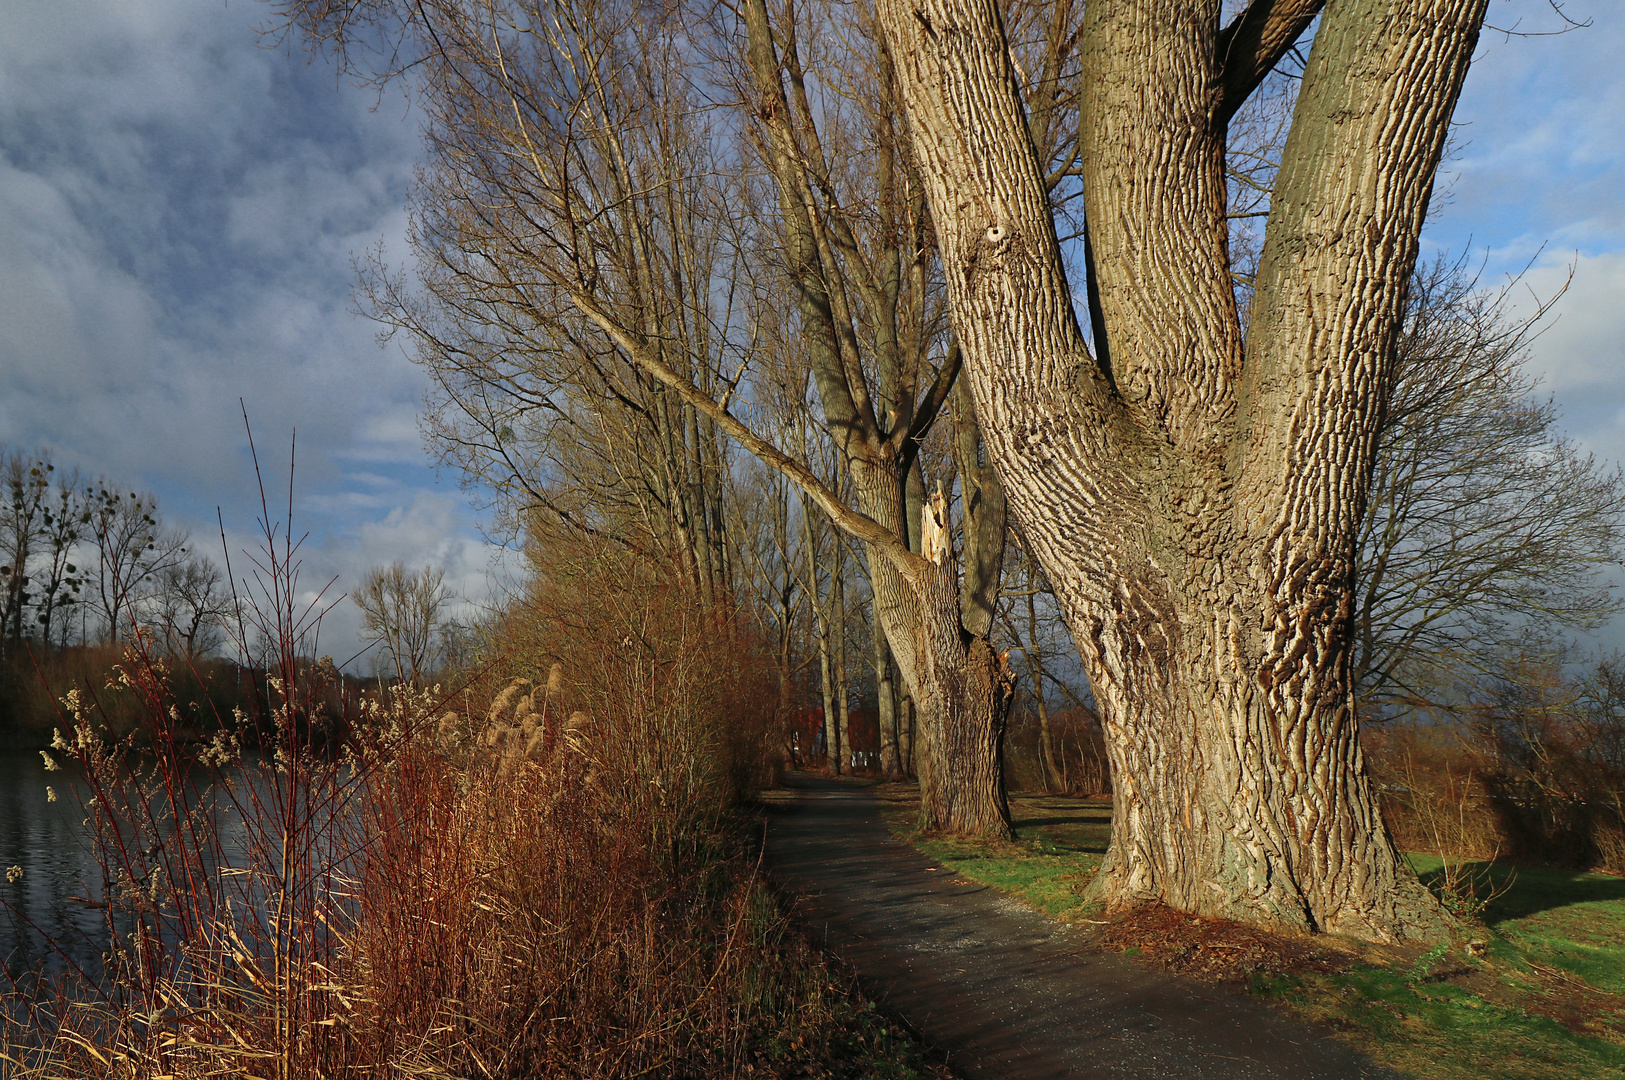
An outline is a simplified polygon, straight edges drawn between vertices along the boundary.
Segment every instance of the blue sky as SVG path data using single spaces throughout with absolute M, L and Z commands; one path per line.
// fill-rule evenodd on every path
M 1573 285 L 1558 306 L 1556 320 L 1536 345 L 1533 363 L 1563 407 L 1572 436 L 1614 462 L 1625 460 L 1625 65 L 1625 11 L 1609 0 L 1572 0 L 1564 6 L 1570 17 L 1593 26 L 1554 37 L 1510 38 L 1486 32 L 1458 113 L 1458 153 L 1449 166 L 1450 195 L 1428 232 L 1428 239 L 1458 251 L 1470 245 L 1487 259 L 1491 275 L 1511 274 L 1536 258 L 1528 283 L 1535 292 L 1551 295 L 1574 267 Z M 1559 25 L 1543 2 L 1491 0 L 1491 21 L 1508 27 L 1523 15 L 1522 29 L 1549 29 Z
M 417 152 L 417 123 L 402 98 L 356 90 L 298 52 L 262 47 L 253 30 L 269 13 L 247 0 L 0 0 L 0 380 L 0 442 L 17 447 L 51 446 L 59 462 L 157 493 L 168 518 L 207 539 L 220 506 L 234 553 L 250 541 L 257 504 L 237 400 L 245 399 L 269 476 L 281 487 L 290 431 L 299 429 L 295 522 L 311 532 L 303 580 L 348 586 L 369 566 L 396 558 L 441 564 L 460 593 L 482 600 L 494 556 L 452 475 L 437 477 L 416 428 L 426 382 L 396 345 L 379 348 L 373 325 L 351 313 L 352 257 L 378 243 L 397 264 L 405 260 L 403 206 Z M 1571 434 L 1604 457 L 1625 461 L 1625 74 L 1625 15 L 1612 0 L 1570 0 L 1564 10 L 1594 27 L 1558 37 L 1510 38 L 1487 32 L 1460 111 L 1459 154 L 1448 166 L 1450 199 L 1433 218 L 1427 241 L 1458 251 L 1471 244 L 1494 276 L 1522 266 L 1545 245 L 1529 284 L 1551 290 L 1575 264 L 1575 281 L 1534 358 L 1565 411 Z M 1541 31 L 1558 25 L 1544 0 L 1492 0 L 1492 23 Z M 325 650 L 341 658 L 356 646 L 356 616 L 343 603 L 325 626 Z

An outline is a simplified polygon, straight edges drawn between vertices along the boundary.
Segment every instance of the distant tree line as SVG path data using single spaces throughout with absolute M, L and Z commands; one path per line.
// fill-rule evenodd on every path
M 181 695 L 191 702 L 235 692 L 236 679 L 216 679 L 234 605 L 228 581 L 214 561 L 194 550 L 187 532 L 163 521 L 157 498 L 108 478 L 87 478 L 75 469 L 58 467 L 49 448 L 30 452 L 0 445 L 0 742 L 31 746 L 60 722 L 58 698 L 72 685 L 110 694 L 105 715 L 116 721 L 120 708 L 103 683 L 134 633 L 146 636 L 143 648 L 172 661 L 171 669 L 189 688 Z
M 217 654 L 225 640 L 222 620 L 231 610 L 230 590 L 218 565 L 194 550 L 187 532 L 162 522 L 157 498 L 106 478 L 86 479 L 75 469 L 58 469 L 48 448 L 31 453 L 0 446 L 0 638 L 0 655 L 11 660 L 26 651 L 118 643 L 138 626 L 152 631 L 174 655 L 194 660 Z

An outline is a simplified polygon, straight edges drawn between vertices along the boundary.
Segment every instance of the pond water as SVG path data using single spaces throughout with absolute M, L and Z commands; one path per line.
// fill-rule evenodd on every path
M 105 901 L 109 891 L 95 850 L 91 811 L 84 803 L 90 788 L 69 765 L 47 772 L 40 754 L 0 753 L 0 958 L 13 981 L 31 972 L 59 974 L 80 970 L 93 982 L 101 980 L 104 956 L 112 945 Z M 207 809 L 187 834 L 205 838 L 204 869 L 216 897 L 236 906 L 238 914 L 257 919 L 265 912 L 263 892 L 254 883 L 279 876 L 282 850 L 314 870 L 345 867 L 350 861 L 339 856 L 341 832 L 318 829 L 302 834 L 294 847 L 283 849 L 277 807 L 285 804 L 272 787 L 270 763 L 256 757 L 223 773 L 198 767 L 188 788 L 187 803 Z M 352 788 L 343 783 L 325 789 L 332 799 L 301 803 L 314 818 L 331 822 L 354 821 L 345 804 Z M 142 866 L 179 865 L 152 850 L 129 855 L 135 877 L 143 878 Z M 169 835 L 167 806 L 161 798 L 154 806 L 159 834 Z M 128 912 L 119 910 L 117 930 L 122 936 L 134 929 Z M 169 888 L 184 887 L 185 875 L 165 879 Z M 131 831 L 126 819 L 123 836 L 152 835 L 149 829 Z M 253 876 L 241 876 L 245 867 L 256 868 Z M 8 880 L 7 869 L 21 869 Z
M 0 753 L 0 874 L 12 867 L 21 867 L 22 877 L 9 882 L 0 876 L 0 955 L 13 977 L 27 970 L 62 971 L 70 961 L 98 975 L 102 953 L 108 949 L 108 932 L 103 911 L 83 901 L 97 901 L 105 892 L 90 840 L 89 813 L 80 803 L 81 786 L 69 769 L 47 772 L 39 754 Z

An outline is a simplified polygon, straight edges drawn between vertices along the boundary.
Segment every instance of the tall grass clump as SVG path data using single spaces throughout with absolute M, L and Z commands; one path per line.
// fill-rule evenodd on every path
M 15 988 L 0 1049 L 8 1075 L 23 1077 L 540 1077 L 913 1075 L 918 1060 L 788 926 L 761 878 L 755 831 L 738 806 L 771 772 L 773 682 L 749 627 L 727 610 L 696 608 L 688 592 L 643 563 L 608 560 L 537 585 L 491 623 L 481 664 L 445 689 L 402 686 L 363 700 L 333 692 L 323 667 L 301 659 L 315 609 L 293 609 L 291 536 L 273 530 L 261 564 L 286 665 L 268 684 L 264 716 L 234 715 L 209 743 L 180 738 L 161 663 L 134 650 L 121 671 L 145 702 L 143 739 L 112 741 L 97 728 L 94 700 L 73 695 L 53 759 L 79 770 L 105 871 L 104 906 L 112 943 L 106 975 Z
M 537 589 L 506 612 L 494 630 L 497 654 L 470 698 L 487 703 L 481 710 L 448 711 L 409 740 L 370 783 L 365 811 L 375 842 L 359 885 L 361 910 L 349 955 L 371 1002 L 355 1022 L 396 1068 L 413 1075 L 590 1076 L 762 1074 L 827 1055 L 837 994 L 827 972 L 787 931 L 759 877 L 752 846 L 733 809 L 752 784 L 768 777 L 767 723 L 776 702 L 769 673 L 748 634 L 728 614 L 696 609 L 685 593 L 635 565 L 612 564 L 599 574 Z

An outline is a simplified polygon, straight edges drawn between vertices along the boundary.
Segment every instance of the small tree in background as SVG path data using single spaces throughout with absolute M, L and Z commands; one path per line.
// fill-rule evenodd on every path
M 0 558 L 5 563 L 0 568 L 0 628 L 8 653 L 21 643 L 26 630 L 24 612 L 35 596 L 29 588 L 32 579 L 28 571 L 44 526 L 43 513 L 46 507 L 50 485 L 49 473 L 52 467 L 45 456 L 12 452 L 0 457 Z
M 157 576 L 152 597 L 154 621 L 160 626 L 172 652 L 193 662 L 216 652 L 224 642 L 223 619 L 232 613 L 231 598 L 221 570 L 206 556 L 194 556 L 164 568 Z
M 97 561 L 96 595 L 92 599 L 100 614 L 105 642 L 117 644 L 120 633 L 136 620 L 133 610 L 142 598 L 143 586 L 185 557 L 189 538 L 183 531 L 160 527 L 157 500 L 153 494 L 123 493 L 105 481 L 94 485 L 86 495 L 88 504 L 87 539 L 96 547 Z
M 1394 716 L 1413 709 L 1459 710 L 1478 682 L 1520 679 L 1515 661 L 1533 643 L 1597 629 L 1621 608 L 1601 569 L 1625 558 L 1625 476 L 1559 435 L 1556 404 L 1536 395 L 1538 380 L 1525 369 L 1528 350 L 1556 296 L 1523 317 L 1508 310 L 1515 279 L 1498 291 L 1485 291 L 1459 261 L 1442 260 L 1416 273 L 1394 369 L 1391 397 L 1379 434 L 1371 501 L 1360 534 L 1354 672 L 1360 701 L 1372 716 Z
M 435 668 L 437 645 L 451 595 L 443 586 L 444 570 L 427 566 L 421 571 L 409 571 L 400 560 L 368 572 L 351 596 L 363 616 L 363 637 L 381 648 L 375 663 L 382 674 L 392 672 L 399 681 L 420 684 Z

